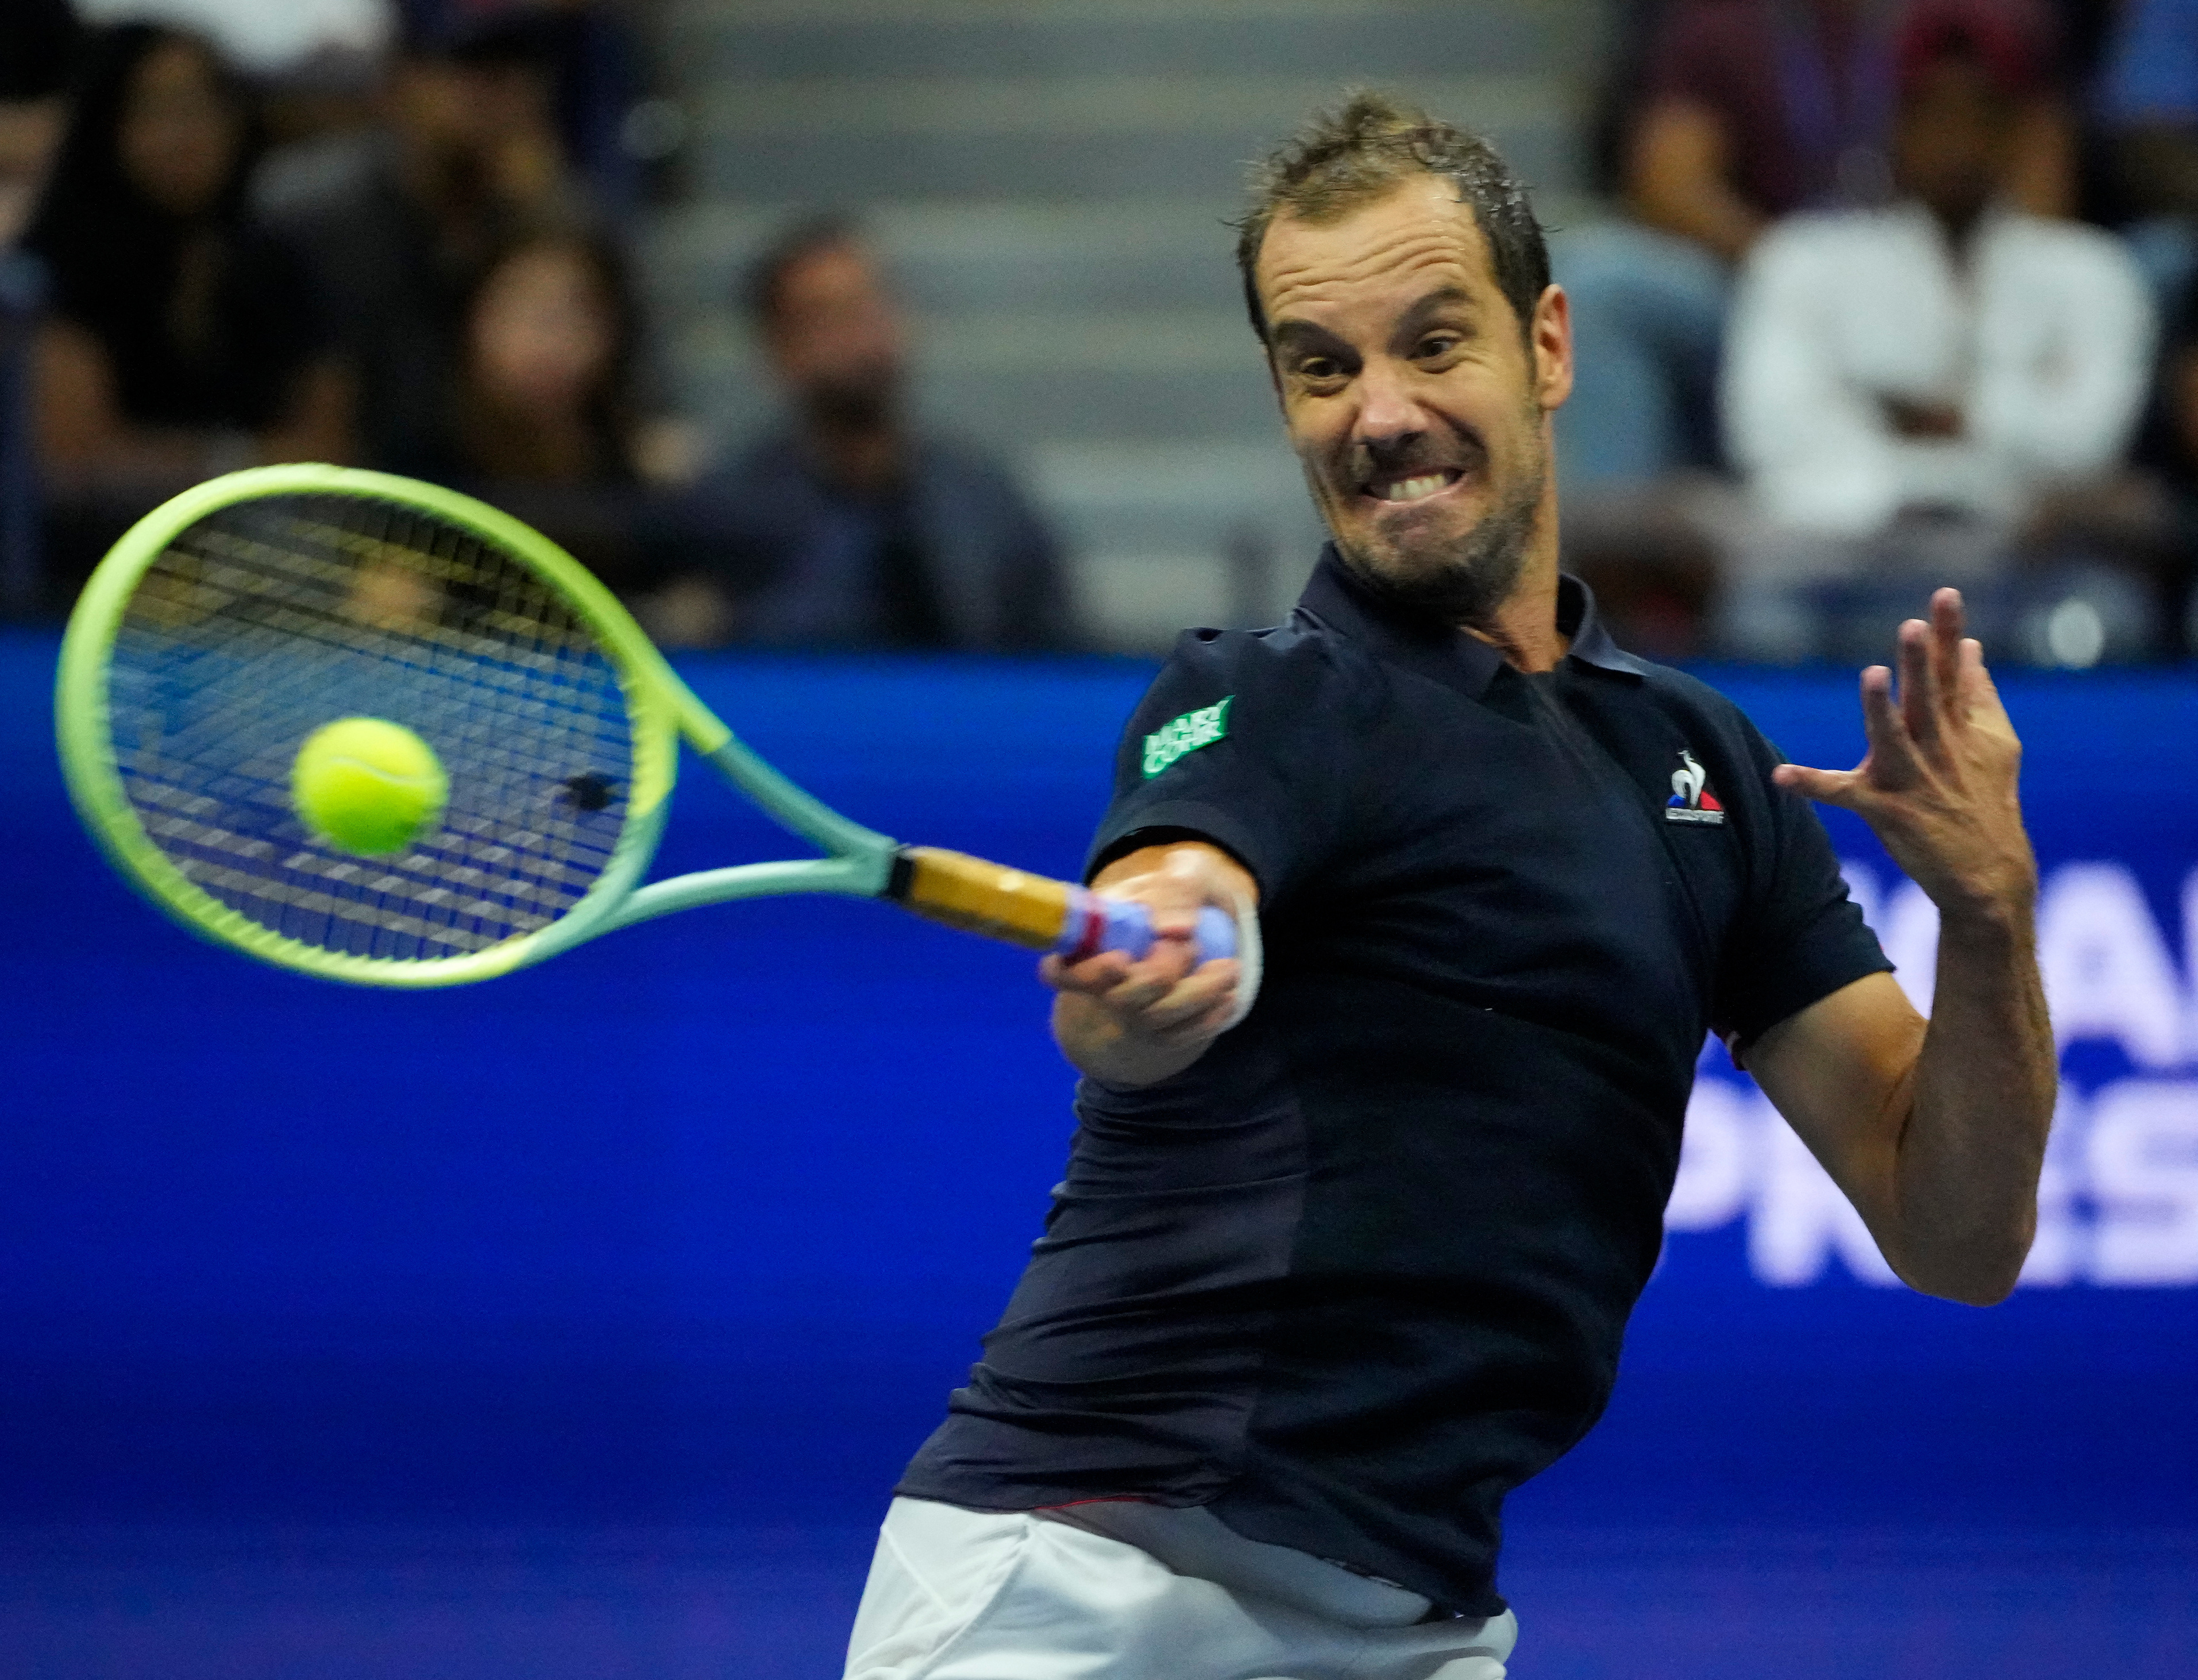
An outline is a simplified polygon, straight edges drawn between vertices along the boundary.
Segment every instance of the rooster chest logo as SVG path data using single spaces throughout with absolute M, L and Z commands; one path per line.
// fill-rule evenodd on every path
M 1706 770 L 1687 749 L 1679 751 L 1680 768 L 1671 775 L 1672 794 L 1663 811 L 1666 821 L 1683 823 L 1722 825 L 1725 820 L 1725 811 L 1709 783 Z

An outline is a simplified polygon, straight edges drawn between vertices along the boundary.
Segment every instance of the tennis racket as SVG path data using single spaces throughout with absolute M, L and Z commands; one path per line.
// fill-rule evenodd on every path
M 882 899 L 954 927 L 1073 958 L 1108 950 L 1143 956 L 1154 940 L 1146 907 L 951 852 L 902 845 L 831 810 L 771 768 L 701 704 L 604 586 L 550 540 L 494 508 L 445 488 L 386 474 L 317 464 L 236 472 L 201 484 L 148 514 L 105 556 L 74 609 L 63 641 L 55 704 L 60 753 L 76 809 L 117 869 L 156 904 L 195 931 L 270 962 L 331 980 L 400 988 L 437 986 L 498 977 L 619 927 L 694 906 L 778 893 L 827 893 Z M 361 857 L 323 839 L 292 809 L 290 769 L 305 737 L 329 720 L 362 716 L 402 723 L 433 748 L 449 779 L 439 820 L 396 854 Z M 716 869 L 642 884 L 666 818 L 682 738 L 778 823 L 826 855 Z M 1208 907 L 1196 928 L 1197 956 L 1244 958 L 1243 1008 L 1256 985 L 1257 922 Z

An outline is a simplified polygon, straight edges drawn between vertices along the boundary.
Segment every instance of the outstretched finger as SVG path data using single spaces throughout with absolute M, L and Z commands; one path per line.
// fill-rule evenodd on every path
M 1930 603 L 1933 654 L 1939 702 L 1948 715 L 1957 719 L 1962 715 L 1962 656 L 1965 627 L 1965 606 L 1959 590 L 1947 586 L 1934 592 Z
M 1772 773 L 1775 785 L 1814 801 L 1841 806 L 1852 806 L 1857 803 L 1857 792 L 1864 785 L 1862 775 L 1857 770 L 1837 771 L 1823 770 L 1790 764 L 1776 765 Z
M 1919 619 L 1910 619 L 1900 625 L 1897 637 L 1899 670 L 1899 711 L 1909 735 L 1917 747 L 1928 749 L 1937 742 L 1940 727 L 1939 692 L 1932 627 Z
M 1960 668 L 1960 695 L 1965 718 L 2005 720 L 2005 709 L 1994 681 L 1984 660 L 1980 642 L 1973 637 L 1963 640 L 1959 651 Z
M 1907 786 L 1917 772 L 1916 747 L 1900 710 L 1893 703 L 1892 671 L 1882 665 L 1865 668 L 1860 677 L 1861 699 L 1866 736 L 1870 746 L 1867 764 L 1872 785 L 1892 788 Z

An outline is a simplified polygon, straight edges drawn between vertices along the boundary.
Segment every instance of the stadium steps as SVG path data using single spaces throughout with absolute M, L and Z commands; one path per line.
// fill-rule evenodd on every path
M 1578 131 L 1603 15 L 1592 0 L 671 0 L 662 49 L 692 119 L 687 201 L 658 218 L 645 265 L 680 399 L 716 439 L 735 442 L 769 416 L 772 395 L 730 297 L 745 262 L 792 215 L 830 208 L 861 217 L 891 263 L 917 315 L 920 402 L 931 422 L 1012 456 L 1073 546 L 1086 611 L 1108 646 L 1149 649 L 1183 623 L 1272 619 L 1286 606 L 1317 536 L 1244 318 L 1230 250 L 1245 164 L 1354 82 L 1390 88 L 1494 137 L 1536 190 L 1545 219 L 1561 219 L 1576 201 Z

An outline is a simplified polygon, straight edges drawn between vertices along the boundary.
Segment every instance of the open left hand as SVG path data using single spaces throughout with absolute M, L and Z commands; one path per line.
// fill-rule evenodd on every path
M 1889 667 L 1874 665 L 1861 674 L 1861 696 L 1869 747 L 1860 765 L 1844 772 L 1782 764 L 1773 774 L 1776 783 L 1816 800 L 1852 810 L 1869 823 L 1897 863 L 1947 916 L 2026 909 L 2036 895 L 2036 866 L 2022 823 L 2017 793 L 2021 746 L 1974 638 L 1964 638 L 1962 596 L 1950 587 L 1932 596 L 1930 624 L 1910 619 L 1899 631 L 1899 695 Z

